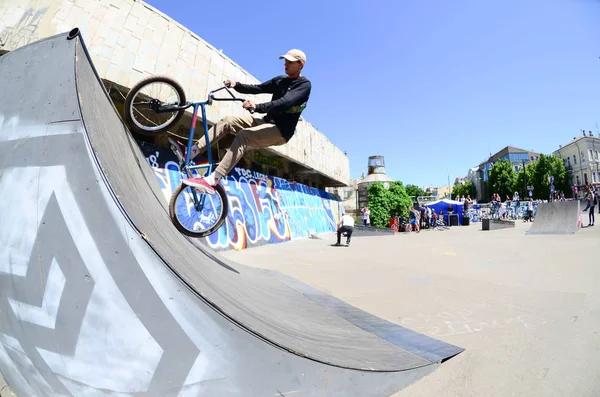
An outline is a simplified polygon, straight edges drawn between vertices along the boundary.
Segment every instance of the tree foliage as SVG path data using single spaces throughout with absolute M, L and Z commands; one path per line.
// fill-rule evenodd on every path
M 407 215 L 409 206 L 412 206 L 412 200 L 406 190 L 406 189 L 401 181 L 396 181 L 391 183 L 389 190 L 390 198 L 391 202 L 390 213 L 390 217 L 395 215 L 402 216 Z
M 389 227 L 389 218 L 394 215 L 403 215 L 407 213 L 407 208 L 413 203 L 401 181 L 391 182 L 389 189 L 386 189 L 382 182 L 374 182 L 367 187 L 368 201 L 368 206 L 371 213 L 370 218 L 371 224 L 376 227 Z
M 475 188 L 471 181 L 467 181 L 463 184 L 461 183 L 453 186 L 452 193 L 452 198 L 456 200 L 457 199 L 461 196 L 464 196 L 465 198 L 470 195 L 472 199 L 476 197 L 476 193 Z
M 550 186 L 549 177 L 554 176 L 554 185 L 555 189 L 564 192 L 566 197 L 571 197 L 571 190 L 569 184 L 570 175 L 568 173 L 561 159 L 555 156 L 548 156 L 541 154 L 539 160 L 532 164 L 533 167 L 532 178 L 534 190 L 534 198 L 544 199 L 548 199 L 550 194 Z
M 503 200 L 507 194 L 512 198 L 514 192 L 518 191 L 521 198 L 528 197 L 527 185 L 534 188 L 532 197 L 535 199 L 548 199 L 550 194 L 550 186 L 549 177 L 554 176 L 554 189 L 565 193 L 565 197 L 572 197 L 572 191 L 569 182 L 571 175 L 566 169 L 561 159 L 555 156 L 550 156 L 542 154 L 537 161 L 529 163 L 517 173 L 514 170 L 511 163 L 507 160 L 503 160 L 496 163 L 490 172 L 489 182 L 492 193 L 497 192 Z M 513 177 L 515 174 L 513 185 L 509 184 Z
M 503 201 L 506 196 L 512 197 L 513 196 L 515 184 L 517 179 L 517 175 L 510 160 L 504 159 L 495 163 L 493 167 L 489 172 L 489 179 L 488 181 L 491 193 L 498 193 Z
M 420 196 L 427 196 L 428 194 L 422 189 L 415 185 L 409 184 L 405 186 L 406 194 L 409 196 L 413 196 L 415 199 Z

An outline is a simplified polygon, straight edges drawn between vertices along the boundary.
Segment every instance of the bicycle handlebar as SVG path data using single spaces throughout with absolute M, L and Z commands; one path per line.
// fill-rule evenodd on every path
M 246 100 L 242 98 L 238 98 L 229 90 L 230 86 L 230 84 L 226 84 L 225 86 L 209 92 L 209 98 L 208 102 L 210 103 L 212 100 L 217 101 L 234 101 L 245 102 Z M 214 93 L 215 93 L 222 90 L 225 89 L 231 96 L 231 98 L 216 98 L 214 97 Z M 246 109 L 252 114 L 254 113 L 254 109 L 250 108 Z

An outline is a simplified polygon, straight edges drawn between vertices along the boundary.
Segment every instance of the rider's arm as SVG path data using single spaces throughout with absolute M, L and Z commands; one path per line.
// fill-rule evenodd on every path
M 296 106 L 302 105 L 308 101 L 311 89 L 311 82 L 307 80 L 301 83 L 293 89 L 289 91 L 282 97 L 274 101 L 258 104 L 256 106 L 255 112 L 260 113 L 267 113 L 273 110 L 278 111 L 284 111 Z
M 275 85 L 273 79 L 267 81 L 257 85 L 247 84 L 236 82 L 234 88 L 238 92 L 246 94 L 262 94 L 275 93 L 273 92 Z

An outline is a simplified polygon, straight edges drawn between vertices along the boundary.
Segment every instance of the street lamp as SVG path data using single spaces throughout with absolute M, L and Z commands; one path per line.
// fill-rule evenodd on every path
M 448 193 L 449 199 L 452 199 L 450 185 L 449 173 L 449 169 L 447 169 L 448 185 Z

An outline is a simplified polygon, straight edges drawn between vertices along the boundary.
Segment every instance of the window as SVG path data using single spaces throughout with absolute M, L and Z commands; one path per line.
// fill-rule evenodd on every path
M 586 161 L 584 152 L 582 150 L 580 153 L 581 159 L 581 163 L 584 163 Z
M 578 185 L 579 187 L 580 183 L 579 175 L 576 176 L 577 185 Z
M 594 158 L 593 153 L 591 149 L 589 149 L 589 157 L 590 161 L 593 161 Z
M 592 182 L 595 183 L 596 183 L 596 173 L 594 170 L 592 177 Z
M 584 173 L 584 184 L 588 185 L 586 184 L 588 184 L 588 180 L 587 173 Z
M 575 166 L 577 164 L 577 160 L 575 155 L 573 155 L 573 162 Z
M 571 165 L 570 157 L 568 157 L 567 160 L 567 166 L 570 167 Z

